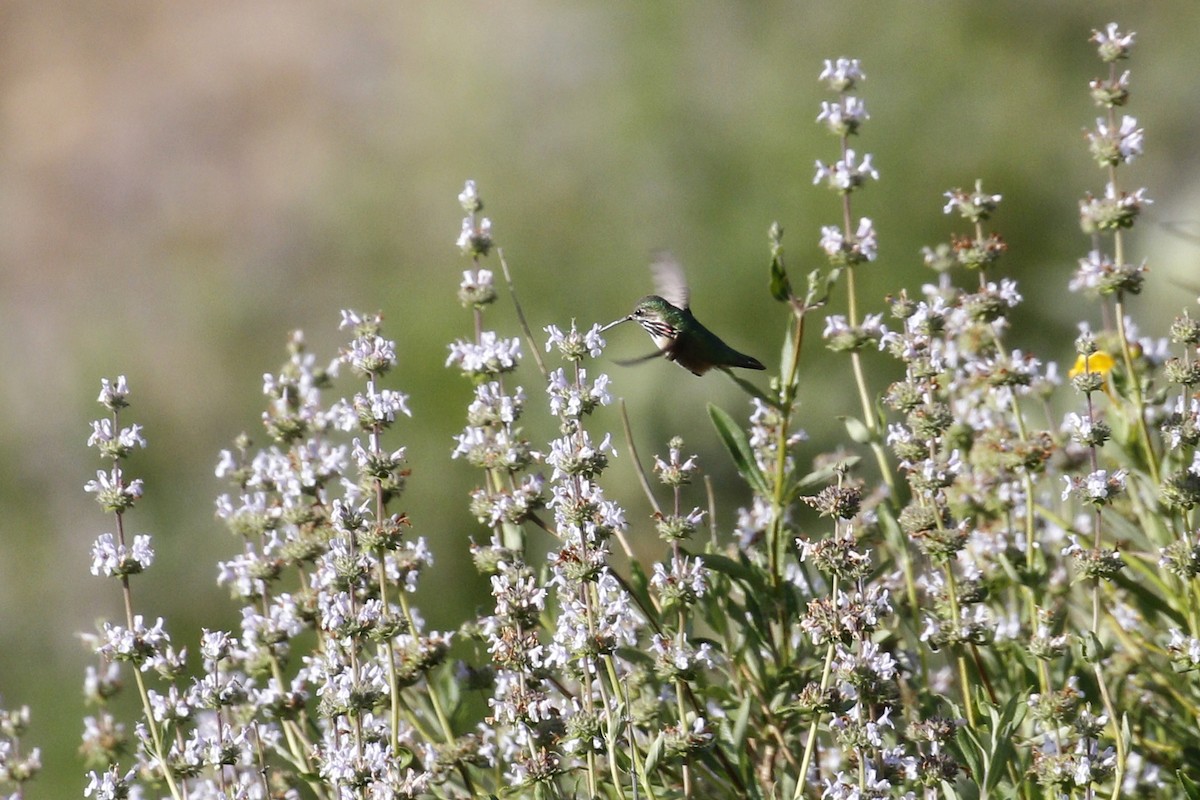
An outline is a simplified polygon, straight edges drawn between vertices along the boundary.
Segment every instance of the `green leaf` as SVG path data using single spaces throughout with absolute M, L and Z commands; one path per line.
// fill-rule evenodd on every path
M 502 543 L 508 548 L 519 552 L 523 550 L 524 546 L 524 531 L 520 525 L 506 521 L 502 521 Z
M 972 729 L 964 726 L 956 732 L 960 753 L 968 768 L 970 774 L 978 780 L 985 773 L 984 760 L 984 746 Z
M 1012 696 L 998 714 L 994 708 L 987 709 L 994 725 L 991 734 L 992 740 L 989 755 L 989 768 L 984 787 L 988 790 L 994 789 L 1005 772 L 1005 767 L 1015 754 L 1013 739 L 1017 727 L 1023 718 L 1028 707 L 1024 695 L 1019 693 Z
M 791 286 L 782 261 L 782 251 L 773 254 L 770 266 L 770 291 L 773 298 L 781 302 L 787 302 L 792 295 Z
M 641 609 L 653 609 L 653 602 L 649 593 L 647 577 L 641 564 L 635 560 L 630 562 L 630 574 L 627 584 L 627 589 L 635 598 Z
M 440 692 L 446 705 L 451 709 L 451 716 L 454 717 L 463 715 L 465 711 L 462 701 L 462 682 L 457 680 L 442 681 L 438 680 L 436 690 Z
M 952 783 L 945 779 L 941 779 L 942 796 L 947 800 L 963 800 L 963 798 L 955 789 Z
M 1013 737 L 1024 716 L 1027 706 L 1025 693 L 1013 694 L 1001 709 L 986 703 L 982 690 L 977 701 L 979 707 L 986 712 L 989 724 L 979 721 L 975 728 L 964 726 L 956 732 L 958 748 L 964 760 L 968 763 L 973 781 L 980 787 L 980 797 L 988 797 L 1006 773 L 1006 767 L 1015 756 Z
M 765 477 L 755 461 L 746 434 L 727 412 L 710 403 L 708 407 L 709 414 L 726 447 L 729 451 L 739 472 L 755 492 L 765 497 L 770 495 L 770 490 Z
M 749 623 L 744 630 L 744 634 L 748 641 L 758 643 L 762 638 L 761 631 L 769 630 L 771 620 L 759 601 L 760 594 L 753 592 L 747 592 L 745 599 L 746 618 Z M 753 648 L 753 652 L 742 653 L 740 656 L 754 658 L 757 648 Z
M 782 377 L 790 367 L 793 357 L 795 343 L 792 326 L 789 324 L 785 332 L 781 346 L 780 365 L 780 374 Z
M 661 759 L 665 743 L 665 734 L 659 733 L 651 744 L 646 756 L 643 767 L 644 774 L 648 775 L 654 772 L 658 763 Z
M 861 456 L 847 456 L 840 459 L 834 464 L 827 465 L 805 475 L 797 483 L 797 488 L 806 489 L 825 485 L 831 481 L 839 468 L 851 469 L 861 461 Z
M 654 657 L 647 650 L 631 647 L 623 647 L 618 647 L 616 652 L 623 658 L 637 665 L 648 667 L 652 667 L 654 663 Z
M 1136 431 L 1131 421 L 1125 413 L 1113 413 L 1106 417 L 1113 435 L 1113 441 L 1117 443 L 1126 451 L 1134 449 L 1136 445 Z
M 1177 770 L 1175 774 L 1180 785 L 1183 789 L 1187 800 L 1200 800 L 1200 785 L 1194 780 L 1181 770 Z
M 744 391 L 751 396 L 757 398 L 768 405 L 775 408 L 780 408 L 778 401 L 768 395 L 754 384 L 736 374 L 730 369 L 726 367 L 719 368 Z
M 401 746 L 393 752 L 392 759 L 402 770 L 414 761 L 414 752 L 408 747 Z
M 837 267 L 824 274 L 819 270 L 812 270 L 807 277 L 807 289 L 804 304 L 806 308 L 814 308 L 825 304 L 833 287 L 836 283 L 840 276 L 842 268 Z
M 731 743 L 734 751 L 737 752 L 741 750 L 746 739 L 746 735 L 750 717 L 751 705 L 751 696 L 747 695 L 739 707 L 737 713 L 734 718 L 734 724 L 732 730 Z
M 1082 657 L 1085 662 L 1094 664 L 1105 661 L 1112 653 L 1112 647 L 1104 644 L 1094 631 L 1088 631 L 1078 637 Z
M 854 417 L 845 416 L 840 418 L 843 422 L 851 439 L 855 442 L 861 444 L 871 443 L 872 435 L 869 428 L 861 421 Z
M 622 700 L 613 711 L 615 712 L 608 715 L 608 723 L 606 733 L 608 743 L 615 743 L 620 741 L 626 725 L 624 712 L 625 708 L 625 704 Z
M 712 570 L 725 575 L 734 580 L 753 588 L 760 582 L 757 574 L 751 566 L 732 559 L 726 556 L 714 553 L 704 553 L 696 556 L 706 569 Z
M 788 302 L 792 296 L 792 290 L 783 263 L 783 249 L 782 242 L 783 230 L 781 225 L 776 220 L 770 227 L 768 235 L 770 243 L 770 251 L 771 255 L 769 288 L 773 297 L 780 302 Z
M 1158 513 L 1144 513 L 1139 515 L 1139 519 L 1143 524 L 1147 534 L 1151 541 L 1160 543 L 1174 541 L 1174 535 L 1167 523 L 1169 515 Z
M 902 541 L 903 532 L 893 512 L 887 503 L 882 503 L 878 506 L 877 515 L 880 524 L 887 536 L 892 537 L 890 541 Z

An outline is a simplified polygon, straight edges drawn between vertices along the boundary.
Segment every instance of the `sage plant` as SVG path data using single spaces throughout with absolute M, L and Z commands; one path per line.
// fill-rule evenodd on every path
M 1069 370 L 1030 350 L 1010 320 L 1023 301 L 1001 230 L 1015 192 L 976 181 L 927 200 L 950 219 L 947 240 L 921 252 L 928 279 L 872 307 L 858 289 L 859 271 L 880 266 L 879 237 L 859 193 L 880 177 L 872 157 L 852 146 L 867 124 L 863 65 L 852 57 L 825 61 L 818 122 L 835 136 L 835 158 L 816 162 L 815 183 L 834 193 L 834 222 L 813 233 L 827 266 L 793 281 L 778 224 L 770 226 L 766 276 L 784 322 L 779 364 L 764 387 L 733 375 L 749 402 L 738 414 L 711 405 L 708 412 L 738 478 L 739 508 L 718 509 L 706 468 L 677 435 L 649 445 L 653 461 L 642 464 L 637 412 L 625 414 L 620 378 L 606 373 L 601 326 L 569 314 L 530 325 L 477 184 L 468 181 L 457 198 L 465 215 L 455 245 L 467 262 L 456 289 L 466 331 L 447 348 L 466 419 L 447 446 L 450 468 L 474 471 L 477 485 L 463 498 L 477 526 L 468 536 L 437 538 L 403 508 L 411 470 L 445 468 L 409 463 L 402 441 L 409 398 L 393 384 L 406 348 L 385 337 L 381 314 L 342 311 L 343 351 L 323 362 L 294 333 L 283 366 L 263 378 L 262 446 L 243 433 L 220 457 L 216 473 L 231 485 L 215 506 L 234 543 L 216 573 L 241 613 L 236 631 L 208 630 L 184 648 L 134 590 L 154 573 L 153 538 L 132 528 L 145 485 L 126 470 L 129 454 L 147 445 L 141 426 L 127 422 L 131 393 L 125 379 L 104 380 L 90 438 L 105 466 L 87 485 L 111 523 L 93 542 L 91 569 L 120 595 L 124 613 L 86 638 L 98 661 L 85 674 L 85 796 L 201 798 L 751 798 L 1200 797 L 1195 721 L 1200 713 L 1200 397 L 1200 322 L 1184 311 L 1161 340 L 1139 335 L 1130 301 L 1152 277 L 1125 237 L 1150 199 L 1125 176 L 1146 145 L 1141 123 L 1127 114 L 1134 35 L 1111 24 L 1091 36 L 1106 72 L 1088 87 L 1101 112 L 1085 141 L 1104 176 L 1079 204 L 1085 255 L 1062 275 L 1062 289 L 1095 298 L 1096 319 L 1081 321 Z M 822 314 L 824 346 L 845 357 L 856 400 L 841 415 L 846 435 L 833 453 L 815 453 L 806 433 L 804 359 L 811 315 Z M 472 559 L 491 600 L 451 631 L 430 629 L 416 602 L 437 541 L 437 558 Z M 20 745 L 28 712 L 0 713 L 0 777 L 22 796 L 40 758 Z M 646 500 L 619 506 L 608 487 L 618 472 L 641 478 Z M 488 313 L 507 287 L 520 330 L 496 330 Z M 896 360 L 899 379 L 876 386 L 870 358 Z M 131 684 L 141 713 L 122 720 L 113 700 Z M 604 427 L 620 406 L 622 434 Z

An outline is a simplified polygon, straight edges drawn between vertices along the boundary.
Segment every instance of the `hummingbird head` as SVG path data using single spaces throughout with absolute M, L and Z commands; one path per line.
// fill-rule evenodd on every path
M 649 332 L 653 336 L 673 336 L 676 326 L 671 325 L 669 318 L 672 311 L 678 312 L 668 301 L 656 295 L 649 295 L 639 300 L 631 314 L 616 320 L 602 327 L 602 332 L 628 321 L 635 321 Z
M 655 295 L 649 295 L 639 300 L 632 314 L 625 319 L 635 321 L 649 333 L 651 337 L 657 341 L 674 339 L 679 332 L 679 325 L 675 317 L 679 314 L 679 310 L 662 297 Z

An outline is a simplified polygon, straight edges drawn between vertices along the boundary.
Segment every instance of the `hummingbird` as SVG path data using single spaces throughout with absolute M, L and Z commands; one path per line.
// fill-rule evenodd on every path
M 766 369 L 758 360 L 732 348 L 697 320 L 690 309 L 690 291 L 681 264 L 668 254 L 660 254 L 651 265 L 657 294 L 648 295 L 639 300 L 632 313 L 603 327 L 603 331 L 629 321 L 634 321 L 647 331 L 658 350 L 645 356 L 628 361 L 618 362 L 623 365 L 638 363 L 660 356 L 676 363 L 698 376 L 715 367 L 723 369 L 734 367 L 761 370 Z

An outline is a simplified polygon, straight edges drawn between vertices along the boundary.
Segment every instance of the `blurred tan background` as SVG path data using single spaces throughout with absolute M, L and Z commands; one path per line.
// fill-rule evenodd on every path
M 73 634 L 119 612 L 118 586 L 88 575 L 89 543 L 112 524 L 81 489 L 101 463 L 85 446 L 101 377 L 126 373 L 150 447 L 130 465 L 146 482 L 146 498 L 131 516 L 131 533 L 154 533 L 160 561 L 134 588 L 143 613 L 166 616 L 178 643 L 194 646 L 198 626 L 234 625 L 233 607 L 215 584 L 216 563 L 237 546 L 212 517 L 217 452 L 245 429 L 260 442 L 261 374 L 278 368 L 289 330 L 302 327 L 322 360 L 336 354 L 338 309 L 382 310 L 402 357 L 390 385 L 410 393 L 414 419 L 399 426 L 392 442 L 409 445 L 414 471 L 407 507 L 438 558 L 421 608 L 433 624 L 450 628 L 487 596 L 467 564 L 469 466 L 448 459 L 471 389 L 442 367 L 448 341 L 469 331 L 469 317 L 453 299 L 462 261 L 454 246 L 461 216 L 455 197 L 466 178 L 476 178 L 534 327 L 612 320 L 648 289 L 647 254 L 669 246 L 688 264 L 698 316 L 734 345 L 773 365 L 785 319 L 766 293 L 767 227 L 780 220 L 794 275 L 818 266 L 818 228 L 839 218 L 834 196 L 811 185 L 814 159 L 835 160 L 836 142 L 813 122 L 826 91 L 815 81 L 824 58 L 859 56 L 869 79 L 860 88 L 872 117 L 855 147 L 874 154 L 882 179 L 856 198 L 855 212 L 877 222 L 881 258 L 862 272 L 866 310 L 880 309 L 884 294 L 924 282 L 917 250 L 962 229 L 940 213 L 942 191 L 981 179 L 1005 199 L 995 225 L 1011 246 L 1001 272 L 1018 277 L 1026 298 L 1012 342 L 1047 359 L 1069 361 L 1077 319 L 1099 319 L 1095 306 L 1065 292 L 1071 270 L 1089 247 L 1076 222 L 1076 199 L 1104 187 L 1081 133 L 1096 118 L 1085 84 L 1102 70 L 1086 37 L 1112 19 L 1137 32 L 1130 112 L 1146 127 L 1147 154 L 1125 173 L 1157 201 L 1133 236 L 1133 253 L 1151 259 L 1151 288 L 1134 306 L 1146 330 L 1159 334 L 1190 297 L 1167 279 L 1200 283 L 1200 244 L 1170 231 L 1200 232 L 1200 6 L 1194 2 L 830 3 L 370 3 L 248 2 L 96 3 L 73 0 L 8 0 L 0 5 L 0 318 L 1 418 L 0 695 L 6 705 L 33 705 L 32 742 L 44 746 L 47 775 L 37 796 L 71 796 L 84 784 L 73 754 L 81 727 L 84 650 Z M 627 399 L 645 459 L 680 432 L 723 490 L 718 522 L 727 531 L 741 496 L 704 411 L 709 400 L 744 418 L 745 401 L 722 376 L 695 377 L 657 362 L 629 371 L 613 366 L 614 391 Z M 840 434 L 834 414 L 853 412 L 847 371 L 822 353 L 814 325 L 804 359 L 813 377 L 803 412 L 817 451 Z M 608 477 L 638 526 L 646 516 L 628 464 L 618 458 Z M 525 372 L 533 434 L 549 435 L 539 381 Z M 616 330 L 610 355 L 640 355 L 647 343 L 636 329 Z M 504 294 L 488 322 L 515 336 L 511 305 Z M 878 359 L 872 380 L 882 389 L 889 367 Z M 619 430 L 612 408 L 596 424 Z M 448 585 L 464 605 L 446 606 Z

